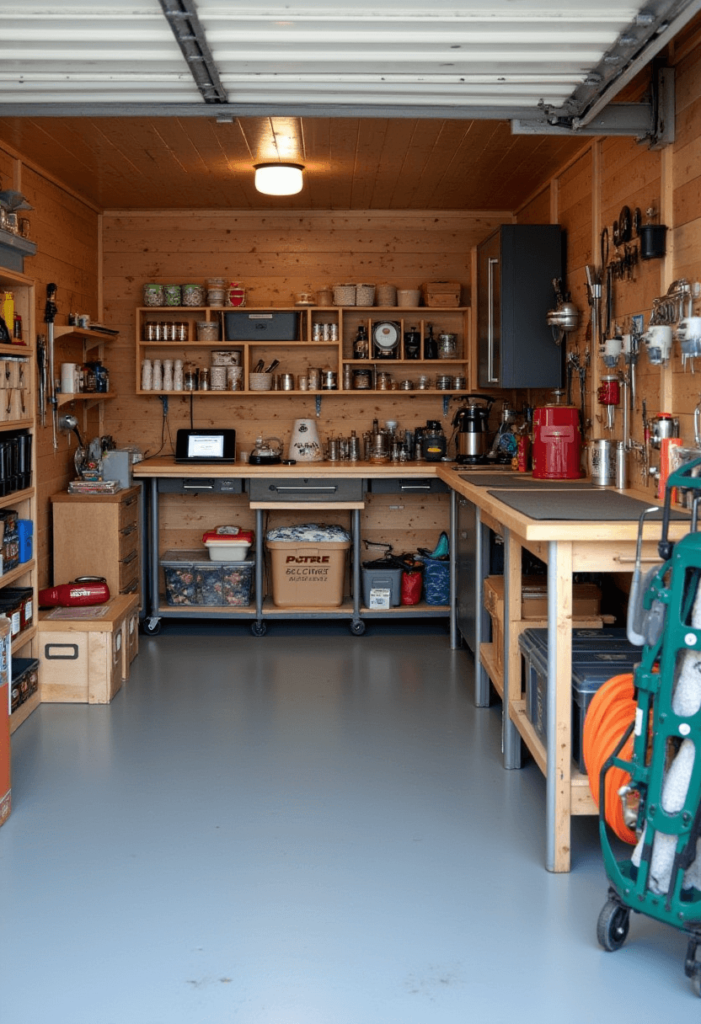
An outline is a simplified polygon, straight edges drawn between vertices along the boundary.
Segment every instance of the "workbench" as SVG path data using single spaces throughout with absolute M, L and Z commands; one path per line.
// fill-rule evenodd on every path
M 134 475 L 146 484 L 148 521 L 146 560 L 149 594 L 142 626 L 145 632 L 154 635 L 160 630 L 160 622 L 163 617 L 240 618 L 249 620 L 254 635 L 263 636 L 270 618 L 325 618 L 348 619 L 352 633 L 362 635 L 367 619 L 389 615 L 393 618 L 445 617 L 451 619 L 451 644 L 459 646 L 453 612 L 454 600 L 445 605 L 420 604 L 382 609 L 361 607 L 360 512 L 364 508 L 366 491 L 383 482 L 392 482 L 400 493 L 448 492 L 450 488 L 437 477 L 436 463 L 305 462 L 294 465 L 254 466 L 247 463 L 225 464 L 176 463 L 172 457 L 159 457 L 134 465 Z M 169 492 L 248 496 L 247 507 L 255 512 L 255 602 L 250 607 L 169 606 L 160 598 L 160 565 L 159 506 L 161 494 Z M 264 598 L 264 512 L 281 509 L 310 512 L 341 510 L 349 513 L 352 543 L 351 596 L 338 607 L 276 608 L 269 598 Z M 454 560 L 451 564 L 451 595 L 454 591 Z
M 502 718 L 504 767 L 520 768 L 522 740 L 546 777 L 546 868 L 557 873 L 571 870 L 571 816 L 598 813 L 589 790 L 589 780 L 573 765 L 571 736 L 572 676 L 572 581 L 574 573 L 633 572 L 639 519 L 625 521 L 576 518 L 564 519 L 535 519 L 503 501 L 514 486 L 508 477 L 497 487 L 482 487 L 465 478 L 464 467 L 439 470 L 440 475 L 456 493 L 477 506 L 477 531 L 492 530 L 500 534 L 504 542 L 504 644 L 502 681 L 503 713 Z M 521 680 L 520 632 L 534 623 L 521 618 L 521 557 L 523 547 L 547 564 L 548 602 L 547 744 L 543 743 L 527 715 Z M 661 527 L 660 520 L 644 525 L 642 557 L 647 566 L 660 561 L 657 550 Z M 479 707 L 488 704 L 488 684 L 480 657 L 486 645 L 480 644 L 481 650 L 475 652 L 476 666 L 475 702 Z M 581 510 L 603 490 L 591 488 L 590 481 L 566 481 L 567 492 L 577 491 Z M 677 539 L 689 531 L 687 517 L 670 523 L 670 538 Z M 631 490 L 624 494 L 651 507 L 657 504 L 648 493 Z M 545 482 L 532 480 L 533 492 L 544 492 Z M 563 491 L 545 491 L 553 504 Z M 606 487 L 607 495 L 621 494 Z

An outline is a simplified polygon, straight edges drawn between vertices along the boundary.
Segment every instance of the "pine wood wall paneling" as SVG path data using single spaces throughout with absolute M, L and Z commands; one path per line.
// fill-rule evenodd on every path
M 31 239 L 37 243 L 37 255 L 25 260 L 25 273 L 35 280 L 35 317 L 37 334 L 48 333 L 44 318 L 47 283 L 57 283 L 57 324 L 66 323 L 68 311 L 85 312 L 95 318 L 97 310 L 97 215 L 95 211 L 35 169 L 26 165 L 21 168 L 22 191 L 34 209 L 29 214 Z M 74 437 L 58 432 L 58 451 L 53 450 L 50 408 L 47 403 L 46 427 L 42 429 L 37 419 L 36 442 L 37 480 L 37 535 L 35 541 L 39 586 L 51 583 L 51 554 L 50 495 L 64 488 L 73 474 Z M 79 361 L 82 356 L 82 345 L 57 340 L 55 348 L 55 369 L 59 376 L 61 361 Z M 84 435 L 89 421 L 83 418 L 81 410 L 76 410 Z M 63 412 L 74 411 L 66 407 Z

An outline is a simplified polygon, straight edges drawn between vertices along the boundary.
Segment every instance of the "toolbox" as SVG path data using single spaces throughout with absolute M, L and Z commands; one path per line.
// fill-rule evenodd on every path
M 292 311 L 251 312 L 244 310 L 227 311 L 224 313 L 225 331 L 225 341 L 294 341 L 299 340 L 299 314 Z

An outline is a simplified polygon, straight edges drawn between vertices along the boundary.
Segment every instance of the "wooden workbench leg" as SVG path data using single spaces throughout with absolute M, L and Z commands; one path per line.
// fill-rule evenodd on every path
M 548 561 L 548 669 L 547 692 L 547 760 L 546 795 L 546 867 L 550 872 L 568 872 L 570 868 L 571 844 L 571 717 L 572 695 L 572 548 L 569 542 L 550 542 Z
M 480 654 L 486 615 L 483 602 L 484 588 L 484 579 L 489 573 L 489 553 L 488 528 L 483 526 L 481 518 L 481 510 L 476 506 L 475 513 L 475 566 L 474 597 L 475 637 L 474 645 L 475 661 L 475 707 L 490 707 L 490 680 L 486 670 L 482 664 Z
M 520 620 L 521 604 L 521 545 L 512 537 L 510 529 L 503 529 L 504 547 L 504 632 L 503 672 L 502 735 L 502 746 L 504 767 L 508 769 L 521 769 L 521 739 L 517 729 L 510 716 L 510 702 L 520 698 L 521 691 L 520 678 L 520 656 L 517 631 L 512 628 L 512 622 L 517 616 Z

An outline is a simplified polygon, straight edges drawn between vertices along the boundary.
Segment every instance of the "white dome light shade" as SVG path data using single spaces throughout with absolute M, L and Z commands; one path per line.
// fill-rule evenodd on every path
M 303 185 L 303 166 L 298 164 L 271 163 L 255 165 L 255 187 L 259 192 L 270 195 L 291 195 L 301 192 Z

